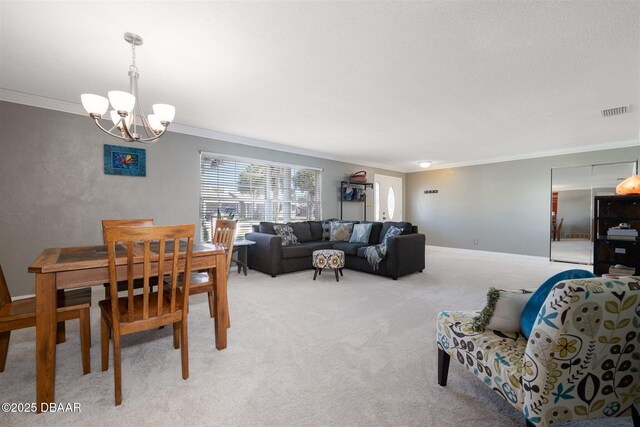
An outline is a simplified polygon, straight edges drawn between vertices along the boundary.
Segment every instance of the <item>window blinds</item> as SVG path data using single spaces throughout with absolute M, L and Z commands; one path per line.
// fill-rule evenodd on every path
M 211 241 L 211 220 L 216 218 L 218 209 L 225 220 L 231 212 L 238 223 L 237 236 L 242 236 L 251 231 L 251 226 L 262 221 L 269 221 L 282 223 L 309 220 L 317 220 L 321 218 L 321 170 L 298 166 L 270 163 L 258 160 L 228 157 L 204 152 L 201 154 L 200 185 L 200 204 L 201 238 L 205 241 Z

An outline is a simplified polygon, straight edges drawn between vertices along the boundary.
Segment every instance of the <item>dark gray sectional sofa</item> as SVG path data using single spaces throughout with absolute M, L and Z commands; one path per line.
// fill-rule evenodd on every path
M 312 268 L 312 251 L 322 249 L 335 249 L 345 251 L 345 268 L 391 277 L 395 280 L 399 277 L 424 270 L 425 266 L 425 235 L 417 233 L 417 227 L 407 222 L 373 222 L 372 229 L 368 244 L 329 241 L 323 239 L 323 222 L 319 221 L 289 223 L 300 243 L 299 245 L 282 246 L 282 238 L 275 233 L 272 222 L 261 222 L 258 226 L 254 226 L 254 232 L 248 233 L 245 238 L 257 242 L 248 248 L 248 267 L 269 274 L 273 277 L 279 274 Z M 381 243 L 386 233 L 392 225 L 403 229 L 403 234 L 387 239 L 387 255 L 375 271 L 365 257 L 365 247 Z M 339 222 L 366 223 L 370 221 L 345 221 Z

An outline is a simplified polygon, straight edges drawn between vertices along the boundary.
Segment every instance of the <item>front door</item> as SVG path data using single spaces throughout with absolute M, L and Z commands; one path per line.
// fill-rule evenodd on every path
M 403 215 L 402 209 L 403 203 L 403 182 L 402 178 L 376 174 L 374 176 L 374 189 L 375 221 L 402 221 Z

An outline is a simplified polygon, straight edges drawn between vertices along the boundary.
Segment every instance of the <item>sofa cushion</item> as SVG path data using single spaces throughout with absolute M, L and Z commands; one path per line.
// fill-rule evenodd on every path
M 276 233 L 273 227 L 275 225 L 285 225 L 272 222 L 260 222 L 258 227 L 258 231 L 261 233 L 276 235 Z
M 322 240 L 318 241 L 314 241 L 302 243 L 301 246 L 308 247 L 312 251 L 317 250 L 328 249 L 332 249 L 334 244 L 334 243 L 328 241 Z
M 290 226 L 286 225 L 281 225 L 277 224 L 273 226 L 273 227 L 276 234 L 282 238 L 282 246 L 296 245 L 300 244 L 297 238 L 293 232 L 293 230 Z
M 344 242 L 337 242 L 333 244 L 333 249 L 343 251 L 347 255 L 353 256 L 357 256 L 358 250 L 364 247 L 369 246 L 368 244 Z
M 379 244 L 380 238 L 380 234 L 382 230 L 383 224 L 382 222 L 361 221 L 360 223 L 368 223 L 372 224 L 372 227 L 369 238 L 369 244 L 372 245 Z
M 340 223 L 342 222 L 331 222 L 330 242 L 338 242 L 342 241 L 347 242 L 349 241 L 352 233 L 353 226 L 354 224 L 350 222 Z
M 312 251 L 311 248 L 305 245 L 295 245 L 291 246 L 282 246 L 282 258 L 286 259 L 304 257 L 310 257 Z
M 300 243 L 311 241 L 312 237 L 310 227 L 307 222 L 290 222 L 286 224 L 292 228 L 294 234 L 297 238 Z
M 408 222 L 397 222 L 387 221 L 382 224 L 382 228 L 379 237 L 378 241 L 375 243 L 383 243 L 384 238 L 388 230 L 393 226 L 403 229 L 402 235 L 410 234 L 411 232 L 412 224 Z
M 528 338 L 534 325 L 536 319 L 549 293 L 555 284 L 564 280 L 586 278 L 591 278 L 596 276 L 593 273 L 586 270 L 578 269 L 572 269 L 558 273 L 545 281 L 536 291 L 531 297 L 523 309 L 520 319 L 521 329 L 524 335 Z
M 368 244 L 371 231 L 372 227 L 372 223 L 367 223 L 365 224 L 354 224 L 352 233 L 351 237 L 349 241 L 351 243 L 359 243 Z
M 310 227 L 311 236 L 311 240 L 313 241 L 317 241 L 322 240 L 322 236 L 323 232 L 322 223 L 321 221 L 309 221 L 308 223 Z

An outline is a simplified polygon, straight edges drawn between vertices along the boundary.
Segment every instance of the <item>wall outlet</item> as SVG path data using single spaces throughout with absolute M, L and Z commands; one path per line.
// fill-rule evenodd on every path
M 474 245 L 478 245 L 478 240 L 476 240 L 478 239 L 474 240 Z

